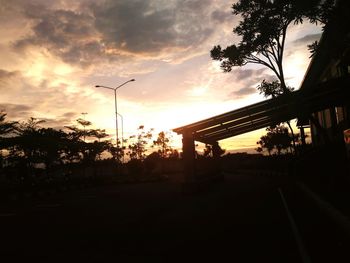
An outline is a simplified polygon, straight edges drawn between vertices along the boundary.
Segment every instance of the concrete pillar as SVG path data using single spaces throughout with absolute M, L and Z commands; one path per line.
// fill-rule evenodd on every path
M 218 143 L 219 142 L 214 142 L 212 145 L 213 158 L 217 159 L 218 158 L 220 157 L 221 148 L 220 147 Z
M 335 107 L 332 107 L 329 109 L 330 111 L 331 124 L 332 128 L 331 126 L 332 137 L 337 138 L 335 137 L 339 137 L 338 125 L 337 120 L 336 114 Z
M 184 165 L 185 183 L 191 183 L 195 181 L 195 147 L 194 140 L 192 132 L 188 131 L 186 131 L 182 134 L 183 136 L 182 142 L 183 146 L 183 159 Z
M 221 149 L 217 141 L 212 144 L 212 149 L 214 164 L 214 171 L 215 175 L 220 175 L 220 159 Z
M 301 126 L 299 127 L 300 131 L 301 141 L 303 146 L 307 145 L 306 144 L 305 137 L 304 127 Z

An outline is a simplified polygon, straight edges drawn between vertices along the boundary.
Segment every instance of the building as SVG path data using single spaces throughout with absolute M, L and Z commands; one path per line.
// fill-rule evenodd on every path
M 350 24 L 349 13 L 350 15 L 349 1 L 337 1 L 336 11 L 334 16 L 325 28 L 315 54 L 308 68 L 301 86 L 300 90 L 311 93 L 317 94 L 320 87 L 331 89 L 336 89 L 338 93 L 336 96 L 346 96 L 346 89 L 349 90 L 350 88 L 347 81 L 350 75 Z M 309 118 L 310 122 L 312 142 L 314 146 L 342 140 L 349 132 L 350 124 L 350 100 L 332 104 L 324 109 L 312 113 L 312 118 Z M 300 120 L 299 123 L 302 126 L 308 123 Z M 327 97 L 328 101 L 332 103 L 332 97 Z

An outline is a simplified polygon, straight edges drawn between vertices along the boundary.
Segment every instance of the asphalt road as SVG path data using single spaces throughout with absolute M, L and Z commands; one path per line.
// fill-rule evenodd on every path
M 148 261 L 165 262 L 198 262 L 202 261 L 223 262 L 303 262 L 349 262 L 350 243 L 348 237 L 311 202 L 294 187 L 281 180 L 274 178 L 244 175 L 226 175 L 225 182 L 212 186 L 209 191 L 193 195 L 183 195 L 179 184 L 167 182 L 107 186 L 80 190 L 7 206 L 0 208 L 0 227 L 1 233 L 0 262 L 112 262 L 144 262 Z

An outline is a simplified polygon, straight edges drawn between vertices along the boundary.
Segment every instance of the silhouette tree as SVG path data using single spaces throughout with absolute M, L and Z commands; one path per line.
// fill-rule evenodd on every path
M 267 98 L 271 96 L 273 98 L 275 98 L 284 94 L 284 92 L 280 83 L 278 80 L 274 80 L 270 82 L 269 82 L 264 79 L 261 83 L 261 84 L 257 86 L 257 88 L 260 94 Z M 295 90 L 291 87 L 285 87 L 289 90 L 287 91 L 292 91 Z
M 259 141 L 256 143 L 260 145 L 261 146 L 256 149 L 258 152 L 262 152 L 265 148 L 268 152 L 270 156 L 272 152 L 275 149 L 278 155 L 280 155 L 281 154 L 283 150 L 288 150 L 292 145 L 292 137 L 288 132 L 288 128 L 282 125 L 279 125 L 272 128 L 271 127 L 266 129 L 267 130 L 267 134 L 261 137 Z
M 205 144 L 205 146 L 203 154 L 204 157 L 212 157 L 212 146 L 209 144 Z
M 35 131 L 37 140 L 37 148 L 38 156 L 37 163 L 45 163 L 45 171 L 48 176 L 53 167 L 61 165 L 65 162 L 66 151 L 69 146 L 67 139 L 67 134 L 61 130 L 56 130 L 52 128 L 41 128 Z
M 226 72 L 230 72 L 234 66 L 243 66 L 249 63 L 262 65 L 272 70 L 279 81 L 283 93 L 288 93 L 289 91 L 285 82 L 283 67 L 283 57 L 288 27 L 293 24 L 300 24 L 307 20 L 311 23 L 315 24 L 320 23 L 325 24 L 331 16 L 334 4 L 334 0 L 311 0 L 307 1 L 303 0 L 241 0 L 232 5 L 233 14 L 241 17 L 241 21 L 232 31 L 242 38 L 238 45 L 234 44 L 222 49 L 220 45 L 215 46 L 211 51 L 211 57 L 215 60 L 221 61 L 221 67 Z
M 152 136 L 153 128 L 148 131 L 144 131 L 144 125 L 140 125 L 138 128 L 138 133 L 137 135 L 133 135 L 129 137 L 131 141 L 134 141 L 127 147 L 129 148 L 129 152 L 128 153 L 131 159 L 135 159 L 144 160 L 145 156 L 145 152 L 148 150 L 146 148 L 149 142 L 153 135 Z
M 263 80 L 262 83 L 256 88 L 259 90 L 260 94 L 264 94 L 262 95 L 267 98 L 271 96 L 273 98 L 284 95 L 284 92 L 280 83 L 278 80 L 275 80 L 270 82 Z M 287 124 L 291 132 L 294 151 L 296 151 L 296 147 L 295 140 L 296 140 L 294 132 L 292 127 L 290 123 L 290 121 L 286 121 Z M 286 88 L 289 92 L 294 90 L 292 89 L 294 88 L 289 87 L 286 87 Z
M 80 132 L 82 132 L 83 140 L 85 143 L 86 136 L 90 136 L 91 130 L 86 130 L 86 127 L 90 126 L 93 124 L 89 121 L 81 118 L 79 118 L 76 120 L 82 127 L 83 125 L 83 130 Z
M 6 158 L 4 157 L 9 155 L 8 154 L 7 152 L 5 156 L 3 153 L 3 150 L 7 150 L 5 149 L 8 148 L 9 144 L 9 136 L 13 136 L 14 135 L 13 133 L 15 130 L 17 122 L 10 122 L 6 121 L 6 118 L 7 114 L 5 111 L 1 110 L 0 113 L 0 160 L 1 168 L 3 167 L 3 163 Z
M 17 146 L 22 150 L 23 150 L 25 156 L 28 158 L 29 162 L 30 162 L 38 158 L 39 154 L 40 140 L 40 135 L 39 131 L 41 128 L 41 124 L 46 122 L 43 120 L 39 120 L 35 118 L 31 117 L 26 121 L 28 122 L 23 122 L 18 125 L 16 130 L 19 136 L 20 137 L 17 137 L 18 144 Z
M 334 4 L 334 0 L 312 0 L 308 1 L 302 0 L 241 0 L 232 5 L 233 14 L 241 17 L 241 21 L 233 30 L 234 33 L 241 37 L 241 41 L 237 44 L 230 45 L 223 49 L 218 45 L 211 50 L 211 57 L 215 60 L 221 61 L 221 68 L 226 72 L 230 72 L 234 66 L 243 66 L 247 64 L 258 64 L 268 68 L 274 73 L 278 80 L 270 82 L 263 81 L 257 88 L 266 97 L 270 96 L 275 97 L 283 94 L 287 94 L 293 90 L 286 85 L 283 66 L 284 51 L 288 27 L 293 24 L 301 24 L 306 20 L 314 24 L 320 23 L 326 24 L 332 15 Z M 293 144 L 295 149 L 295 141 L 293 129 L 288 121 L 287 123 L 293 135 Z M 319 128 L 321 127 L 318 123 L 316 119 L 310 116 L 311 121 Z M 315 43 L 308 47 L 312 52 L 317 48 Z
M 116 160 L 120 160 L 119 159 L 120 154 L 116 154 L 117 150 L 107 141 L 102 141 L 100 140 L 109 136 L 104 130 L 98 129 L 87 129 L 86 127 L 93 125 L 91 122 L 83 119 L 76 119 L 77 123 L 84 127 L 82 129 L 75 126 L 65 126 L 70 132 L 68 136 L 72 144 L 71 145 L 68 156 L 70 156 L 71 161 L 81 161 L 90 163 L 96 160 L 101 158 L 101 154 L 105 151 L 109 151 Z M 86 141 L 86 137 L 89 137 L 90 141 Z M 91 141 L 91 140 L 95 138 L 98 140 Z
M 179 154 L 178 150 L 174 149 L 170 149 L 170 151 L 168 155 L 168 158 L 172 159 L 176 159 L 175 160 L 180 158 L 180 152 Z
M 213 157 L 213 147 L 209 144 L 205 144 L 205 147 L 203 151 L 203 156 L 206 157 Z M 218 146 L 217 152 L 219 156 L 223 155 L 225 152 L 224 148 L 223 150 L 218 144 L 217 148 Z
M 106 138 L 109 136 L 106 132 L 105 129 L 95 129 L 91 130 L 90 136 L 94 137 L 98 139 L 98 141 L 102 141 L 100 140 Z
M 1 110 L 0 113 L 0 138 L 3 138 L 7 136 L 15 130 L 15 125 L 18 123 L 16 122 L 10 122 L 6 121 L 6 119 L 7 113 L 5 111 Z
M 153 141 L 153 145 L 159 147 L 159 151 L 158 151 L 161 157 L 164 158 L 168 157 L 172 151 L 172 149 L 169 144 L 170 140 L 170 135 L 168 134 L 163 131 L 161 131 L 158 135 L 157 139 Z

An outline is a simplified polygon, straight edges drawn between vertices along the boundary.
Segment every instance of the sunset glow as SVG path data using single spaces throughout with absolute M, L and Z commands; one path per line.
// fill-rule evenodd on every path
M 96 128 L 105 129 L 113 139 L 115 132 L 114 93 L 101 89 L 95 89 L 95 85 L 117 86 L 131 78 L 136 78 L 135 82 L 129 83 L 117 90 L 118 112 L 123 116 L 125 137 L 135 133 L 138 126 L 143 124 L 147 128 L 154 128 L 156 132 L 163 130 L 168 131 L 174 128 L 251 104 L 265 99 L 256 92 L 256 87 L 264 78 L 271 78 L 272 73 L 267 69 L 249 66 L 235 69 L 230 73 L 222 73 L 218 63 L 210 60 L 209 51 L 216 44 L 226 45 L 239 40 L 231 31 L 237 20 L 231 13 L 231 1 L 159 1 L 130 1 L 74 1 L 74 5 L 64 1 L 41 1 L 3 1 L 0 11 L 1 35 L 0 87 L 1 91 L 0 108 L 6 111 L 11 120 L 25 120 L 32 117 L 45 119 L 47 126 L 58 128 L 74 124 L 76 119 L 81 117 L 81 112 L 87 112 L 86 119 L 90 120 Z M 306 46 L 319 37 L 320 29 L 306 24 L 292 29 L 289 35 L 284 63 L 288 85 L 298 88 L 309 62 L 309 54 Z M 263 131 L 259 131 L 222 141 L 223 148 L 230 150 L 252 150 Z M 180 136 L 174 136 L 174 147 L 181 147 Z

